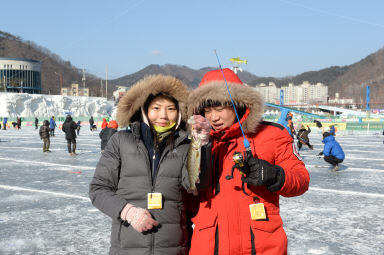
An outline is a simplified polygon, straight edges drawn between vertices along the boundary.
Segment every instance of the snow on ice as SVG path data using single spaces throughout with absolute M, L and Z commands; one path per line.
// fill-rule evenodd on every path
M 19 129 L 0 130 L 0 254 L 108 254 L 111 220 L 92 206 L 88 196 L 88 186 L 100 155 L 100 140 L 97 132 L 92 132 L 85 126 L 81 128 L 77 143 L 79 155 L 75 157 L 68 156 L 63 132 L 57 129 L 56 136 L 51 139 L 51 153 L 43 153 L 41 141 L 36 130 L 31 127 L 23 127 Z M 310 189 L 302 196 L 291 198 L 281 198 L 281 213 L 287 235 L 290 255 L 315 254 L 339 255 L 344 254 L 383 254 L 384 234 L 384 216 L 383 212 L 384 194 L 384 178 L 383 135 L 376 133 L 347 133 L 336 136 L 346 154 L 346 159 L 341 165 L 341 170 L 333 173 L 325 161 L 315 156 L 322 150 L 321 131 L 316 129 L 309 135 L 314 146 L 314 150 L 303 149 L 300 153 L 311 175 Z

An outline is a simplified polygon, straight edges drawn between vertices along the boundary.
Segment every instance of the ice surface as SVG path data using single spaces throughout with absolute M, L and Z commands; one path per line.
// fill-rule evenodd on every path
M 111 220 L 92 206 L 88 197 L 88 185 L 93 175 L 94 169 L 100 156 L 100 140 L 97 132 L 92 132 L 83 126 L 77 141 L 79 155 L 75 157 L 68 156 L 63 132 L 57 129 L 56 136 L 51 138 L 51 153 L 43 153 L 41 141 L 36 130 L 31 127 L 22 127 L 22 130 L 10 129 L 0 133 L 0 254 L 108 254 Z M 281 213 L 288 238 L 290 255 L 315 254 L 383 254 L 384 240 L 384 190 L 383 186 L 384 178 L 383 136 L 376 134 L 352 134 L 340 135 L 336 137 L 344 149 L 347 158 L 341 165 L 341 171 L 331 172 L 327 163 L 315 156 L 322 150 L 321 135 L 316 129 L 309 136 L 316 150 L 312 151 L 305 148 L 300 152 L 311 175 L 310 190 L 301 196 L 292 198 L 281 198 Z

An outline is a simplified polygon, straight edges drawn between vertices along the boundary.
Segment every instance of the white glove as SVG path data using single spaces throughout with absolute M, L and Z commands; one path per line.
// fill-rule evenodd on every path
M 155 226 L 158 226 L 159 224 L 160 223 L 155 220 L 154 220 L 148 210 L 142 208 L 136 207 L 131 204 L 128 203 L 123 209 L 120 215 L 120 217 L 123 221 L 127 221 L 136 231 L 140 232 L 147 231 L 151 229 Z

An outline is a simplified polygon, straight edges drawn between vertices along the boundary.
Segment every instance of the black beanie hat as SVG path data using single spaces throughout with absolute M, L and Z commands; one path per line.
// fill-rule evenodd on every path
M 323 139 L 331 135 L 330 134 L 329 132 L 328 132 L 324 132 L 323 135 Z

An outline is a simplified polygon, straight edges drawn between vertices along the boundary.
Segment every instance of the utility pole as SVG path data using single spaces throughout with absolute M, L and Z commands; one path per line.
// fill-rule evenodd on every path
M 108 99 L 108 89 L 107 91 L 108 83 L 108 78 L 107 73 L 108 75 L 108 69 L 106 64 L 106 99 Z
M 101 78 L 100 81 L 101 82 L 100 87 L 101 97 L 103 97 L 103 83 Z
M 85 93 L 85 80 L 86 82 L 85 74 L 85 70 L 83 67 L 83 74 L 82 78 L 83 86 L 83 97 Z

